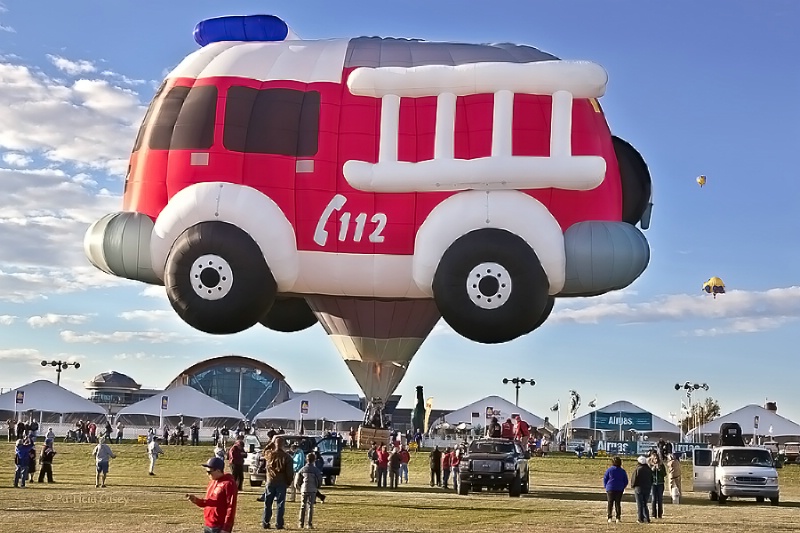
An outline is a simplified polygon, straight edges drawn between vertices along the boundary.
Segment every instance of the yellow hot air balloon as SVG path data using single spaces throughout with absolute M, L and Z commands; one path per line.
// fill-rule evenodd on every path
M 706 184 L 707 179 L 705 175 L 701 175 L 695 179 L 697 182 L 701 188 Z
M 715 299 L 717 294 L 725 294 L 725 284 L 721 278 L 715 276 L 711 278 L 703 284 L 703 289 L 707 294 L 712 294 Z

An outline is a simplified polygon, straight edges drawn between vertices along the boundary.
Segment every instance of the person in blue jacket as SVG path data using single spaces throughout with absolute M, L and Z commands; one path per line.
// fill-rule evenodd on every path
M 612 510 L 614 510 L 616 515 L 616 522 L 620 522 L 621 518 L 621 501 L 623 493 L 629 482 L 626 471 L 622 467 L 622 462 L 619 456 L 612 457 L 611 465 L 606 471 L 603 478 L 603 482 L 607 495 L 607 510 L 608 522 L 612 523 Z
M 26 480 L 28 476 L 29 460 L 30 451 L 34 448 L 34 444 L 27 438 L 17 440 L 15 450 L 15 469 L 14 488 L 18 487 L 25 488 Z

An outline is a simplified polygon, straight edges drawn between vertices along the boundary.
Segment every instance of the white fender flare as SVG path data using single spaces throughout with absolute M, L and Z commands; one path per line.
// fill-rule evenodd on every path
M 434 208 L 421 226 L 416 236 L 412 270 L 413 279 L 420 289 L 427 294 L 433 296 L 432 289 L 433 278 L 442 256 L 454 241 L 473 230 L 488 228 L 504 229 L 524 239 L 537 255 L 550 283 L 549 294 L 554 295 L 562 291 L 566 276 L 566 257 L 563 232 L 557 221 L 544 205 L 529 195 L 518 191 L 466 191 L 450 197 Z
M 248 233 L 259 246 L 277 284 L 279 293 L 288 291 L 297 279 L 299 263 L 294 229 L 280 208 L 272 199 L 255 189 L 243 185 L 221 182 L 206 182 L 188 186 L 173 196 L 157 218 L 152 233 L 150 248 L 153 272 L 163 281 L 167 257 L 176 239 L 187 229 L 201 222 L 216 221 L 230 223 Z

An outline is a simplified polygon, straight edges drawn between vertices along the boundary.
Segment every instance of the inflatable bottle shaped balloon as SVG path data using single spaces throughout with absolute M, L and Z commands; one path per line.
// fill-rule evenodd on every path
M 199 47 L 168 74 L 151 102 L 135 139 L 123 188 L 122 211 L 103 216 L 88 229 L 84 241 L 85 255 L 99 270 L 124 278 L 161 286 L 177 315 L 193 328 L 211 334 L 235 334 L 257 325 L 284 332 L 301 331 L 320 322 L 368 399 L 386 400 L 395 390 L 427 335 L 441 317 L 455 333 L 479 343 L 504 343 L 526 335 L 546 322 L 556 298 L 597 295 L 629 286 L 645 271 L 651 251 L 642 231 L 649 227 L 652 207 L 651 177 L 645 160 L 630 143 L 612 135 L 599 100 L 605 92 L 609 75 L 595 62 L 564 60 L 529 45 L 456 43 L 373 37 L 301 41 L 285 22 L 272 14 L 212 18 L 199 22 L 193 35 Z
M 423 394 L 423 386 L 416 386 L 416 401 L 411 415 L 412 425 L 412 431 L 423 431 L 424 429 L 423 425 L 425 418 L 425 402 Z

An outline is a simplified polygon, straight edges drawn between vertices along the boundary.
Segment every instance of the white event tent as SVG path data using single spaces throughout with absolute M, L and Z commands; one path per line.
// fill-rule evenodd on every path
M 160 417 L 171 426 L 175 426 L 181 417 L 186 425 L 199 420 L 205 427 L 233 427 L 245 418 L 241 412 L 189 386 L 183 385 L 167 389 L 162 393 L 153 396 L 121 409 L 117 415 L 117 419 L 128 425 L 149 427 L 159 427 Z M 163 403 L 162 397 L 166 397 L 166 409 L 162 409 Z
M 738 423 L 742 429 L 742 434 L 750 436 L 756 434 L 767 437 L 800 437 L 800 425 L 787 418 L 756 404 L 749 404 L 703 425 L 700 429 L 703 435 L 719 435 L 720 426 L 724 423 Z M 758 416 L 758 429 L 755 428 L 755 416 Z M 695 429 L 689 431 L 689 435 L 694 435 Z
M 314 429 L 317 421 L 335 423 L 338 430 L 347 429 L 347 425 L 358 425 L 363 421 L 364 412 L 341 400 L 332 395 L 320 390 L 315 390 L 304 394 L 298 395 L 287 401 L 265 410 L 254 417 L 254 423 L 262 427 L 269 427 L 274 426 L 283 427 L 288 420 L 294 423 L 294 429 L 298 431 L 298 424 L 301 420 L 305 429 Z
M 463 423 L 484 426 L 492 417 L 496 417 L 501 424 L 514 414 L 519 414 L 522 420 L 528 423 L 531 428 L 537 428 L 543 425 L 544 419 L 498 396 L 489 396 L 451 412 L 443 417 L 445 422 L 453 426 Z M 488 416 L 491 409 L 491 417 Z
M 654 414 L 628 401 L 617 401 L 576 418 L 570 424 L 573 430 L 592 430 L 608 432 L 612 434 L 633 430 L 638 434 L 650 434 L 679 435 L 679 429 L 677 425 Z
M 4 421 L 15 416 L 33 417 L 43 423 L 67 423 L 82 420 L 97 422 L 105 421 L 108 412 L 104 407 L 78 395 L 48 380 L 37 380 L 0 395 L 0 416 Z M 19 397 L 22 403 L 17 403 Z

